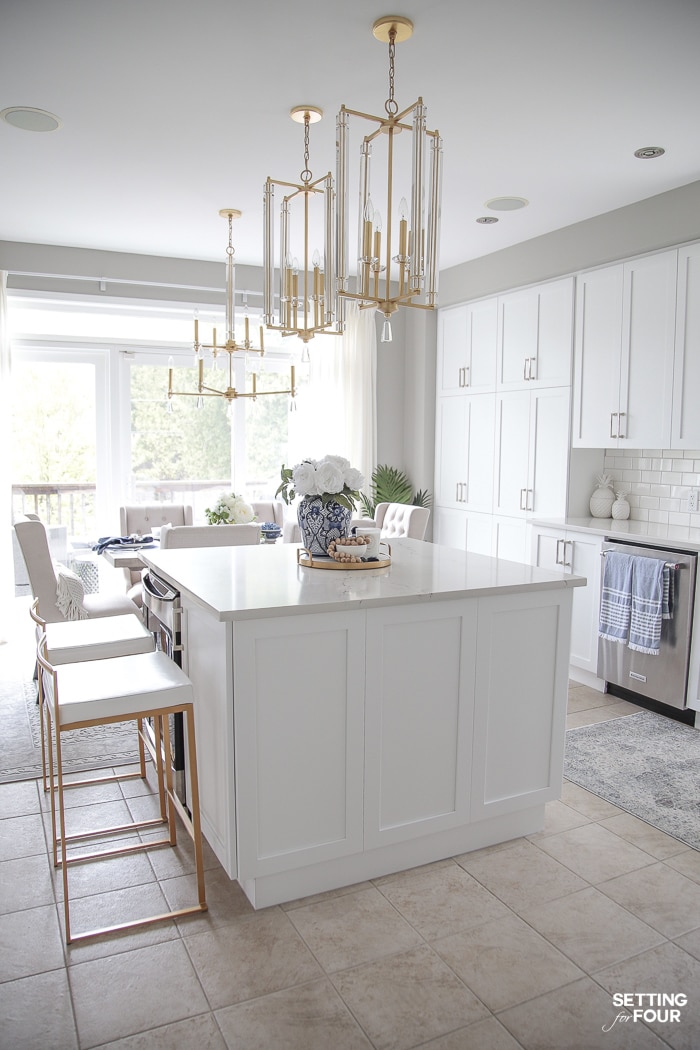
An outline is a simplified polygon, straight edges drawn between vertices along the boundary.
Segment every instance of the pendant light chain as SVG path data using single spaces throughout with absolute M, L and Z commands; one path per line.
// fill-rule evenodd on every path
M 385 111 L 389 117 L 394 117 L 398 111 L 398 105 L 395 100 L 394 95 L 395 63 L 395 49 L 396 31 L 392 28 L 389 33 L 389 96 L 385 104 Z
M 312 173 L 309 167 L 309 137 L 310 115 L 307 111 L 304 116 L 304 164 L 305 166 L 300 175 L 301 182 L 306 184 L 312 180 Z
M 235 254 L 235 250 L 232 243 L 233 213 L 229 212 L 228 217 L 228 246 L 226 250 L 227 254 L 232 262 Z

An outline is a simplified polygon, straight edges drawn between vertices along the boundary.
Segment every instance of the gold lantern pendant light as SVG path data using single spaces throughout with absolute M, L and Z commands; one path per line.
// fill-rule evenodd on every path
M 197 407 L 202 407 L 204 397 L 224 397 L 230 407 L 237 398 L 255 398 L 265 395 L 290 395 L 293 400 L 296 394 L 295 383 L 295 367 L 290 366 L 290 388 L 279 390 L 258 390 L 257 385 L 257 374 L 252 372 L 252 389 L 240 391 L 236 389 L 234 382 L 234 358 L 237 353 L 256 354 L 261 358 L 264 354 L 263 325 L 259 330 L 259 346 L 254 346 L 250 338 L 249 317 L 245 315 L 244 342 L 238 343 L 235 337 L 235 253 L 232 242 L 232 227 L 234 218 L 239 218 L 242 214 L 238 209 L 220 209 L 219 215 L 228 220 L 228 240 L 226 266 L 226 338 L 223 344 L 217 342 L 216 327 L 213 331 L 211 343 L 199 342 L 199 320 L 194 318 L 194 353 L 197 372 L 196 389 L 181 391 L 173 389 L 173 363 L 169 362 L 167 406 L 171 412 L 173 396 L 193 396 L 198 398 Z M 205 352 L 209 353 L 216 369 L 219 356 L 226 354 L 228 358 L 227 388 L 223 389 L 204 383 Z
M 390 318 L 400 306 L 434 309 L 437 305 L 439 236 L 441 197 L 442 141 L 438 132 L 427 130 L 427 112 L 422 97 L 401 112 L 394 97 L 395 45 L 412 36 L 413 24 L 408 18 L 385 15 L 373 24 L 374 37 L 389 44 L 389 96 L 385 103 L 385 116 L 375 116 L 342 107 L 337 119 L 337 261 L 338 297 L 358 300 L 361 308 L 376 308 L 385 316 L 381 341 L 390 341 L 392 337 Z M 360 144 L 360 182 L 358 232 L 356 252 L 357 270 L 355 290 L 351 291 L 348 263 L 350 252 L 349 208 L 349 174 L 351 117 L 367 121 L 372 125 Z M 387 184 L 381 185 L 382 179 L 371 182 L 371 164 L 374 146 L 386 145 L 385 167 Z M 410 166 L 404 150 L 399 158 L 397 136 L 411 132 Z M 410 184 L 411 205 L 407 203 L 407 188 Z M 428 143 L 430 156 L 426 183 Z M 426 188 L 428 199 L 427 219 L 425 206 Z M 412 122 L 405 122 L 410 113 Z
M 268 328 L 282 332 L 283 336 L 297 336 L 306 344 L 317 334 L 340 334 L 336 319 L 334 240 L 335 230 L 335 201 L 333 177 L 330 172 L 314 181 L 309 165 L 309 127 L 322 119 L 323 110 L 312 106 L 296 106 L 289 112 L 293 121 L 304 124 L 304 164 L 299 183 L 285 182 L 268 177 L 264 189 L 264 285 L 263 306 L 264 322 Z M 278 312 L 275 311 L 274 267 L 275 249 L 275 186 L 284 188 L 279 211 L 279 263 Z

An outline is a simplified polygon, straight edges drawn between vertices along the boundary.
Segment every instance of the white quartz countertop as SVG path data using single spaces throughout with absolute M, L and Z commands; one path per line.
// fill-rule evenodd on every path
M 142 551 L 141 561 L 185 595 L 223 621 L 355 608 L 464 598 L 586 585 L 584 578 L 552 572 L 528 565 L 487 557 L 421 541 L 404 539 L 391 541 L 391 564 L 381 569 L 341 571 L 305 567 L 297 564 L 297 545 L 291 544 Z
M 629 519 L 625 520 L 606 519 L 590 517 L 580 518 L 573 517 L 554 519 L 533 519 L 531 523 L 536 526 L 585 532 L 615 539 L 627 539 L 631 541 L 651 544 L 661 547 L 672 547 L 693 551 L 700 551 L 700 528 L 691 528 L 686 526 L 662 524 Z

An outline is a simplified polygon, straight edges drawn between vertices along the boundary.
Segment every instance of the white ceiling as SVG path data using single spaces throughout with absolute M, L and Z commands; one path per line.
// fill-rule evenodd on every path
M 414 20 L 414 37 L 396 48 L 396 99 L 403 108 L 422 95 L 428 108 L 428 127 L 439 129 L 445 143 L 441 269 L 700 179 L 700 0 L 429 0 L 402 0 L 394 7 L 375 0 L 266 0 L 2 0 L 0 7 L 0 107 L 29 106 L 50 110 L 64 122 L 61 131 L 35 135 L 0 122 L 0 239 L 221 261 L 227 236 L 218 209 L 231 206 L 245 213 L 233 230 L 237 261 L 258 265 L 262 256 L 262 186 L 267 175 L 297 182 L 302 165 L 302 129 L 287 116 L 292 105 L 309 104 L 323 107 L 325 118 L 311 129 L 311 167 L 316 177 L 335 165 L 335 116 L 340 105 L 378 115 L 387 96 L 387 49 L 373 38 L 370 27 L 380 15 L 400 13 Z M 531 204 L 488 227 L 476 223 L 488 198 L 504 195 L 525 196 Z M 632 153 L 642 146 L 664 146 L 661 159 L 640 162 Z

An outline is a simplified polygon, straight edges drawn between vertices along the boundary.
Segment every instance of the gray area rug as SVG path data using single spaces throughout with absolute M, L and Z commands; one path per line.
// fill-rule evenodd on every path
M 36 702 L 37 688 L 35 682 L 10 682 L 0 683 L 0 720 L 3 728 L 0 734 L 0 782 L 4 783 L 36 778 L 42 776 L 39 714 Z M 64 772 L 81 772 L 85 770 L 128 764 L 138 761 L 137 738 L 135 721 L 71 731 L 62 737 L 62 751 Z
M 641 712 L 599 723 L 569 730 L 566 735 L 564 775 L 570 781 L 596 794 L 660 830 L 700 850 L 700 731 L 654 712 Z

